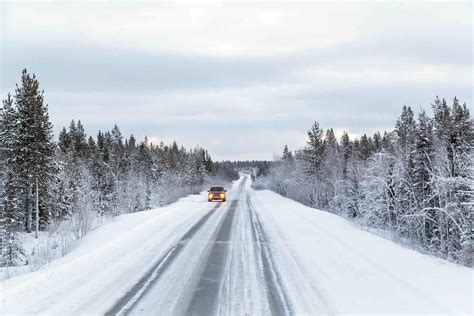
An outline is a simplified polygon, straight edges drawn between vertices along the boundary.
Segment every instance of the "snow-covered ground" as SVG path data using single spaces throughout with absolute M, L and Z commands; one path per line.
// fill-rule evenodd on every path
M 250 181 L 244 176 L 230 189 L 227 203 L 207 203 L 205 194 L 190 196 L 164 208 L 134 214 L 122 215 L 103 225 L 85 237 L 72 252 L 35 272 L 12 278 L 0 283 L 1 315 L 35 313 L 62 315 L 67 314 L 101 314 L 112 311 L 152 314 L 175 313 L 263 314 L 268 312 L 293 313 L 346 313 L 379 314 L 383 313 L 472 314 L 472 298 L 473 270 L 415 252 L 359 229 L 345 220 L 329 213 L 312 209 L 269 191 L 255 191 L 250 188 Z
M 0 267 L 0 282 L 9 278 L 38 270 L 42 266 L 47 265 L 69 253 L 81 241 L 75 236 L 71 225 L 71 221 L 67 220 L 55 225 L 51 225 L 48 231 L 40 231 L 36 239 L 34 232 L 31 233 L 21 232 L 17 234 L 23 248 L 25 259 L 24 257 L 25 264 L 11 267 Z M 110 217 L 100 216 L 96 216 L 90 230 L 106 222 L 114 219 Z
M 388 240 L 359 229 L 351 223 L 335 215 L 307 207 L 269 191 L 252 191 L 252 196 L 271 237 L 275 252 L 280 254 L 280 267 L 284 270 L 294 265 L 301 269 L 309 282 L 319 294 L 321 299 L 331 311 L 336 313 L 407 314 L 423 313 L 434 314 L 473 314 L 473 270 L 405 248 Z
M 87 235 L 80 243 L 77 248 L 64 257 L 44 267 L 38 271 L 9 279 L 1 283 L 1 312 L 7 314 L 43 313 L 62 315 L 77 312 L 87 312 L 102 313 L 124 294 L 130 285 L 134 284 L 160 256 L 165 251 L 196 221 L 211 207 L 206 200 L 205 193 L 184 198 L 164 208 L 119 216 Z

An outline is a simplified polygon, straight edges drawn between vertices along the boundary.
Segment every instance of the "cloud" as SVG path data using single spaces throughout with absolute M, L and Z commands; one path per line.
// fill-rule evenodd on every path
M 79 45 L 64 43 L 58 45 L 38 46 L 30 44 L 21 44 L 7 41 L 5 49 L 4 72 L 6 77 L 14 77 L 25 65 L 39 75 L 46 79 L 45 84 L 67 91 L 82 92 L 113 91 L 128 91 L 136 93 L 160 90 L 195 89 L 213 87 L 217 89 L 222 87 L 251 85 L 256 82 L 266 81 L 279 76 L 288 69 L 288 66 L 275 68 L 271 61 L 260 58 L 216 58 L 207 56 L 183 55 L 160 51 L 150 52 L 131 49 L 117 51 L 110 47 Z
M 437 94 L 450 98 L 456 96 L 472 105 L 472 5 L 468 3 L 383 4 L 367 3 L 280 3 L 234 4 L 211 3 L 195 5 L 178 3 L 116 3 L 62 2 L 58 3 L 4 3 L 2 9 L 2 56 L 1 60 L 2 96 L 13 90 L 23 67 L 38 75 L 57 131 L 73 118 L 81 118 L 92 135 L 99 129 L 110 129 L 116 122 L 125 134 L 133 133 L 140 138 L 146 135 L 156 140 L 160 138 L 168 142 L 174 139 L 187 147 L 203 145 L 218 159 L 270 158 L 286 144 L 294 148 L 304 144 L 307 130 L 315 119 L 325 128 L 333 128 L 338 131 L 346 130 L 355 135 L 391 129 L 403 105 L 427 108 Z

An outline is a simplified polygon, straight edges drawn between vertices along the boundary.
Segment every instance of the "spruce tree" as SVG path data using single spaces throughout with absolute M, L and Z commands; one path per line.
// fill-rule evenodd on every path
M 430 189 L 430 182 L 433 170 L 434 148 L 432 124 L 430 119 L 424 110 L 419 115 L 418 124 L 416 132 L 416 140 L 415 144 L 416 148 L 415 161 L 414 160 L 415 168 L 414 172 L 415 176 L 415 180 L 414 183 L 417 189 L 417 195 L 420 205 L 424 205 L 425 203 L 429 202 L 431 194 Z
M 304 155 L 305 159 L 309 164 L 308 168 L 308 172 L 312 175 L 316 175 L 319 169 L 323 156 L 324 152 L 323 129 L 320 128 L 319 123 L 315 121 L 312 126 L 310 130 L 307 131 L 308 137 L 307 146 L 304 151 Z
M 75 133 L 71 135 L 73 140 L 74 145 L 77 156 L 84 158 L 86 156 L 87 150 L 87 136 L 85 132 L 84 127 L 81 122 L 81 120 L 78 120 L 76 127 L 76 131 Z
M 136 173 L 138 174 L 139 178 L 143 179 L 145 184 L 144 191 L 140 193 L 140 196 L 143 197 L 143 203 L 141 203 L 145 209 L 149 209 L 151 206 L 151 189 L 153 178 L 152 172 L 153 168 L 153 160 L 151 156 L 147 141 L 143 141 L 145 142 L 140 143 L 137 149 L 136 160 L 135 167 L 136 165 Z M 138 210 L 138 206 L 136 206 L 134 210 Z M 138 196 L 137 199 L 138 202 Z
M 410 107 L 404 106 L 401 115 L 397 121 L 395 126 L 395 130 L 398 137 L 398 143 L 401 150 L 402 159 L 403 159 L 407 166 L 407 167 L 412 164 L 411 160 L 412 158 L 411 154 L 414 146 L 416 123 L 414 118 L 414 114 Z
M 71 143 L 71 140 L 69 134 L 66 129 L 64 126 L 59 135 L 58 148 L 65 154 L 67 151 Z
M 437 138 L 444 144 L 448 144 L 450 137 L 450 131 L 452 123 L 451 112 L 449 107 L 445 99 L 441 99 L 437 96 L 432 106 L 434 117 L 434 128 Z
M 289 149 L 287 145 L 285 145 L 284 148 L 282 156 L 282 160 L 285 162 L 292 162 L 294 159 L 292 152 Z
M 17 264 L 22 260 L 24 252 L 17 236 L 17 232 L 20 228 L 23 215 L 19 199 L 20 193 L 19 181 L 17 174 L 19 169 L 15 157 L 15 147 L 17 144 L 17 122 L 18 116 L 13 104 L 13 101 L 9 93 L 3 102 L 0 111 L 0 163 L 3 183 L 2 183 L 0 195 L 0 266 L 12 266 Z
M 342 170 L 342 163 L 340 158 L 339 149 L 339 145 L 336 138 L 335 134 L 332 128 L 326 131 L 326 136 L 324 142 L 324 153 L 323 164 L 322 177 L 321 181 L 325 188 L 324 198 L 322 202 L 324 206 L 329 208 L 334 209 L 335 202 L 333 204 L 334 197 L 336 193 L 336 186 L 338 182 L 343 179 Z
M 123 137 L 118 126 L 116 124 L 108 136 L 110 134 L 110 141 L 109 145 L 110 151 L 109 149 L 110 159 L 109 164 L 111 168 L 117 179 L 117 180 L 121 180 L 124 173 L 124 156 L 125 148 L 123 142 Z
M 360 139 L 360 157 L 365 163 L 372 155 L 372 148 L 370 138 L 369 139 L 365 133 Z
M 394 152 L 394 148 L 393 133 L 389 133 L 386 131 L 385 130 L 382 139 L 382 149 L 384 152 L 393 154 Z
M 204 162 L 207 173 L 209 174 L 213 173 L 214 170 L 213 165 L 214 165 L 211 157 L 207 150 L 203 150 L 204 156 Z
M 14 148 L 16 144 L 17 134 L 17 112 L 13 105 L 13 101 L 10 94 L 8 94 L 7 99 L 3 100 L 2 105 L 0 109 L 0 164 L 2 167 L 1 171 L 5 172 L 4 177 L 8 169 L 13 170 L 15 165 L 14 152 Z
M 416 133 L 416 150 L 414 162 L 414 185 L 418 208 L 421 210 L 425 210 L 423 218 L 423 230 L 422 237 L 427 245 L 430 244 L 433 237 L 433 233 L 437 230 L 437 224 L 438 222 L 436 213 L 434 209 L 436 202 L 433 192 L 432 185 L 434 169 L 434 145 L 432 123 L 424 110 L 419 115 Z
M 407 214 L 411 215 L 416 213 L 416 203 L 414 195 L 414 162 L 416 131 L 416 124 L 413 111 L 410 106 L 404 106 L 401 114 L 395 125 L 395 132 L 397 136 L 397 141 L 396 162 L 393 175 L 397 184 L 395 196 L 396 194 L 396 218 L 397 230 L 400 226 L 399 219 L 403 218 L 409 221 L 409 217 L 405 216 Z M 408 227 L 407 223 L 402 223 L 404 233 L 411 234 L 412 230 Z
M 342 162 L 342 172 L 344 180 L 347 176 L 347 170 L 348 162 L 352 154 L 352 147 L 350 138 L 347 132 L 345 131 L 344 131 L 341 137 L 341 142 Z
M 380 132 L 375 132 L 373 136 L 373 149 L 376 154 L 382 150 L 382 138 L 380 134 Z
M 19 264 L 24 260 L 25 256 L 24 250 L 18 237 L 17 232 L 22 225 L 21 212 L 18 196 L 18 189 L 16 185 L 17 181 L 15 173 L 13 171 L 9 170 L 6 177 L 6 188 L 2 201 L 0 212 L 0 226 L 2 230 L 0 256 L 0 266 L 14 266 Z
M 25 222 L 27 231 L 30 232 L 32 228 L 33 210 L 33 206 L 35 198 L 34 192 L 37 186 L 39 198 L 39 217 L 40 225 L 44 227 L 48 220 L 47 202 L 48 196 L 48 188 L 49 182 L 54 176 L 55 165 L 53 160 L 54 150 L 54 144 L 52 140 L 52 125 L 49 119 L 48 110 L 48 106 L 43 103 L 43 92 L 39 88 L 39 83 L 35 75 L 28 74 L 25 68 L 22 73 L 21 80 L 21 84 L 17 86 L 15 93 L 15 102 L 18 113 L 18 119 L 17 142 L 15 150 L 15 155 L 19 166 L 19 171 L 18 175 L 21 179 L 23 192 L 22 197 L 26 214 Z
M 450 150 L 454 152 L 452 153 L 453 159 L 453 176 L 466 176 L 468 170 L 462 170 L 464 165 L 468 158 L 474 145 L 474 134 L 473 123 L 470 117 L 470 114 L 466 104 L 460 105 L 458 99 L 454 98 L 451 114 L 452 122 L 450 132 Z

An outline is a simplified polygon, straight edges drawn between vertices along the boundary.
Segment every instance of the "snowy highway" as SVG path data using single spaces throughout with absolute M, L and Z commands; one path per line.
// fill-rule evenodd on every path
M 104 225 L 86 237 L 79 247 L 60 260 L 31 274 L 12 278 L 1 283 L 1 314 L 42 314 L 63 315 L 67 314 L 220 315 L 269 315 L 360 313 L 415 313 L 472 314 L 472 270 L 404 248 L 392 242 L 363 231 L 341 218 L 328 213 L 312 209 L 268 191 L 256 191 L 251 188 L 249 177 L 243 176 L 230 187 L 228 202 L 207 203 L 205 193 L 185 198 L 167 207 L 146 212 L 124 215 Z
M 247 178 L 243 178 L 232 192 L 228 203 L 219 203 L 210 210 L 195 224 L 182 237 L 155 265 L 144 277 L 143 281 L 133 288 L 109 310 L 106 314 L 152 314 L 156 312 L 163 314 L 190 314 L 199 315 L 222 314 L 240 314 L 250 311 L 260 314 L 271 312 L 275 314 L 290 312 L 289 302 L 280 280 L 277 268 L 268 245 L 267 237 L 257 216 L 251 207 L 249 195 L 246 189 Z

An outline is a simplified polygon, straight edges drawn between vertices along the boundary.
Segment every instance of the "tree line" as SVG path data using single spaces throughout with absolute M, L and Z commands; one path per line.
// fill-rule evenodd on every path
M 99 131 L 96 137 L 88 136 L 81 121 L 72 120 L 68 128 L 63 128 L 56 142 L 53 137 L 53 126 L 48 115 L 48 105 L 44 103 L 43 94 L 36 76 L 28 73 L 25 68 L 13 96 L 9 94 L 0 107 L 0 235 L 1 266 L 11 266 L 23 263 L 23 250 L 18 238 L 18 232 L 31 232 L 36 229 L 45 230 L 53 223 L 67 220 L 72 222 L 76 238 L 81 238 L 91 227 L 96 216 L 104 215 L 109 216 L 145 210 L 170 203 L 187 194 L 199 192 L 210 177 L 220 176 L 228 178 L 235 177 L 236 172 L 221 164 L 215 164 L 206 150 L 198 147 L 188 150 L 174 142 L 169 145 L 163 143 L 153 144 L 146 138 L 139 141 L 134 136 L 124 137 L 116 124 L 110 131 Z
M 422 247 L 430 253 L 468 266 L 472 265 L 472 223 L 474 188 L 474 159 L 473 151 L 474 139 L 473 122 L 466 104 L 461 104 L 456 97 L 450 106 L 445 99 L 436 98 L 432 106 L 432 117 L 422 110 L 416 118 L 411 107 L 405 105 L 393 131 L 352 139 L 346 131 L 338 140 L 332 128 L 324 131 L 316 121 L 308 132 L 307 146 L 293 152 L 285 145 L 281 158 L 271 166 L 268 176 L 259 179 L 255 186 L 268 188 L 312 207 L 330 211 L 366 225 L 391 232 L 392 236 Z

